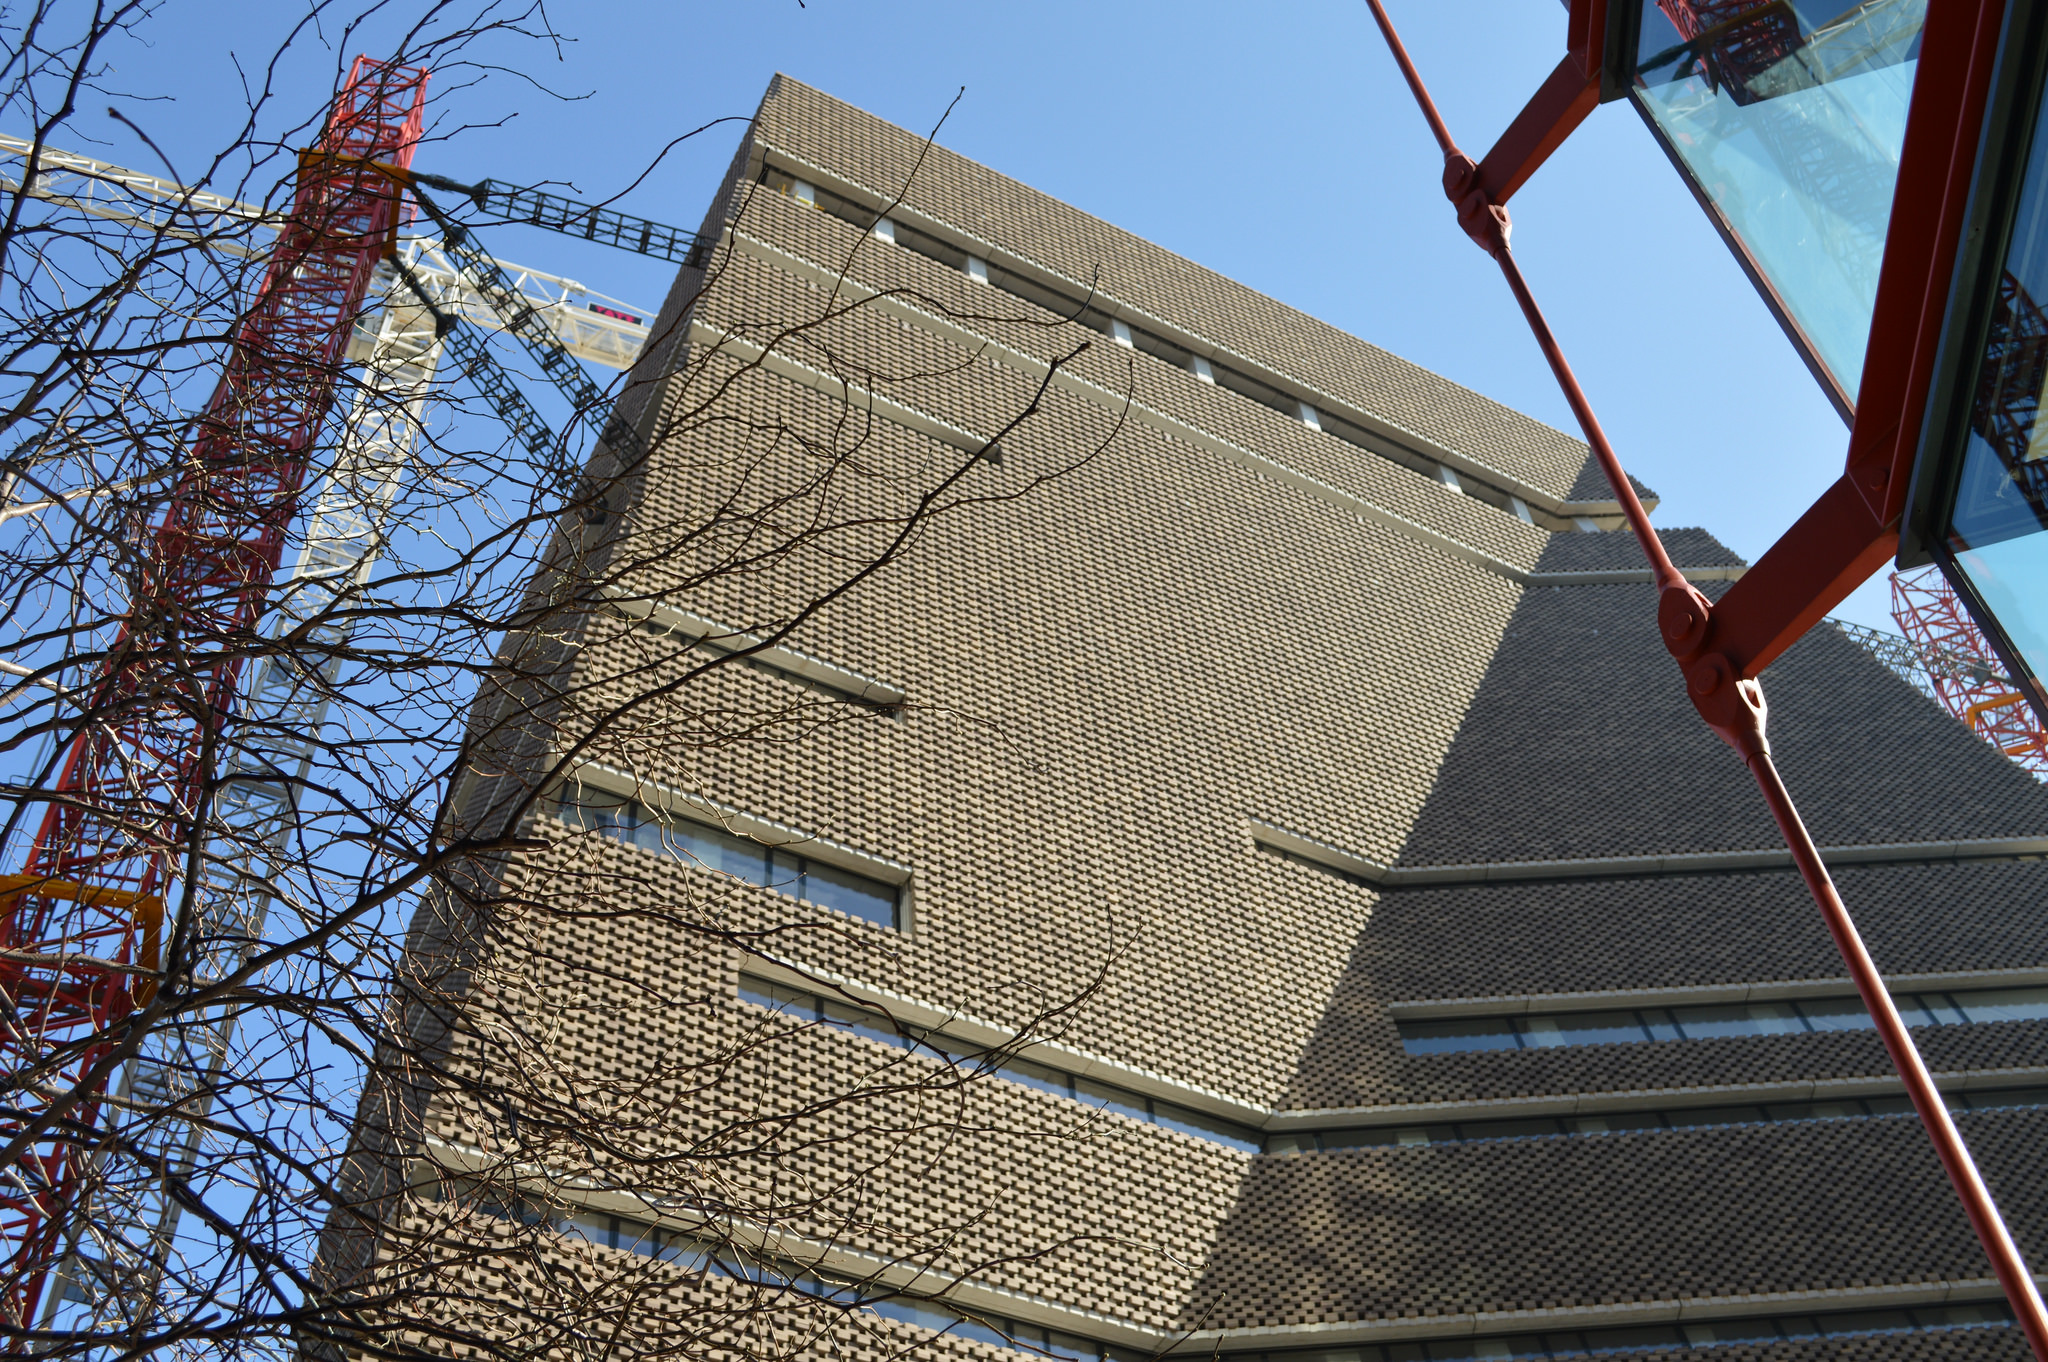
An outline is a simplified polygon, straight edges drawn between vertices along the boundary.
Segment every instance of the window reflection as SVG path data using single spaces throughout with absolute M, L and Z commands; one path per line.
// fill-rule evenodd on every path
M 2043 392 L 2048 383 L 2048 226 L 2048 138 L 2042 137 L 2042 110 L 2037 115 L 2020 200 L 1997 289 L 1971 407 L 1970 427 L 1946 538 L 1956 562 L 2001 625 L 2024 666 L 2038 676 L 2048 671 L 2048 602 L 2043 602 L 2040 584 L 2048 578 L 2048 422 L 2043 421 Z
M 1776 295 L 1805 348 L 1852 403 L 1861 375 L 1927 0 L 1642 0 L 1643 18 L 1635 100 Z M 1682 262 L 1674 262 L 1674 284 L 1684 278 Z

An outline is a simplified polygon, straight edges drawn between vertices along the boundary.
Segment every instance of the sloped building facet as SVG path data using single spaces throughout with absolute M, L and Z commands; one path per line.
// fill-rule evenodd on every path
M 1012 1044 L 959 1092 L 960 1123 L 896 1121 L 857 1218 L 758 1242 L 805 1284 L 866 1280 L 874 1338 L 820 1349 L 995 1359 L 1003 1350 L 1367 1362 L 1688 1351 L 1729 1358 L 2023 1358 L 2024 1345 L 1747 773 L 1694 716 L 1654 630 L 1654 588 L 1582 443 L 787 77 L 776 77 L 714 203 L 701 262 L 683 271 L 626 409 L 650 449 L 620 515 L 628 526 L 686 525 L 720 489 L 713 450 L 746 420 L 665 444 L 665 423 L 714 386 L 761 422 L 831 427 L 853 411 L 878 467 L 965 458 L 1008 429 L 959 486 L 992 499 L 933 521 L 914 548 L 710 684 L 750 703 L 851 696 L 873 712 L 762 743 L 667 745 L 659 703 L 565 765 L 556 738 L 506 760 L 515 781 L 567 769 L 571 781 L 539 793 L 534 885 L 630 882 L 682 902 L 717 887 L 725 939 L 642 920 L 537 919 L 518 948 L 558 1018 L 559 1062 L 623 1082 L 695 1047 L 800 1021 L 733 1071 L 763 1105 Z M 1765 676 L 1780 764 L 2025 1250 L 2048 1256 L 2048 792 L 1841 635 L 1822 625 Z M 593 616 L 566 666 L 590 677 L 668 676 L 660 637 L 762 638 L 818 580 L 802 564 L 721 576 L 610 558 L 620 612 Z M 550 1184 L 554 1232 L 676 1274 L 675 1312 L 719 1265 L 676 1251 L 703 1223 L 592 1176 Z M 458 1171 L 505 1144 L 502 1123 L 451 1097 L 419 1112 L 417 1160 Z M 701 1088 L 618 1105 L 621 1139 L 687 1141 L 724 1097 Z M 1743 566 L 1704 530 L 1665 533 L 1677 564 L 1712 594 Z M 796 341 L 778 326 L 860 303 Z M 854 1157 L 827 1143 L 808 1156 L 833 1177 Z

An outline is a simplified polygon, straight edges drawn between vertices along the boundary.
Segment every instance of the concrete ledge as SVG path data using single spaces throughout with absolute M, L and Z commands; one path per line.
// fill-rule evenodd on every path
M 1413 1126 L 1442 1122 L 1629 1113 L 1648 1110 L 1898 1096 L 1905 1090 L 1894 1074 L 1828 1079 L 1812 1079 L 1772 1083 L 1676 1087 L 1618 1092 L 1558 1094 L 1530 1097 L 1337 1108 L 1309 1108 L 1275 1111 L 1263 1128 L 1269 1133 Z M 1974 1092 L 2048 1085 L 2048 1066 L 2005 1069 L 1937 1072 L 1933 1078 L 1944 1092 Z
M 1391 888 L 1596 878 L 1666 876 L 1792 867 L 1791 852 L 1783 848 L 1651 855 L 1418 866 L 1389 866 L 1257 819 L 1247 819 L 1252 838 L 1258 844 L 1285 851 Z M 2048 856 L 2048 836 L 1846 845 L 1818 848 L 1829 865 L 1918 863 Z
M 1466 1016 L 1508 1016 L 1529 1013 L 1565 1013 L 1623 1007 L 1676 1006 L 1855 996 L 1857 989 L 1847 976 L 1665 988 L 1619 989 L 1569 993 L 1498 995 L 1393 1001 L 1386 1008 L 1396 1019 L 1422 1020 Z M 1887 975 L 1884 983 L 1894 993 L 1924 990 L 1974 990 L 2048 985 L 2048 966 L 2011 969 Z
M 655 811 L 724 829 L 767 845 L 801 848 L 805 856 L 870 877 L 878 881 L 908 888 L 914 876 L 911 867 L 791 827 L 755 816 L 669 784 L 596 760 L 576 763 L 566 779 L 579 784 L 637 800 Z
M 726 626 L 652 598 L 637 596 L 623 587 L 608 583 L 600 589 L 622 613 L 691 640 L 702 642 L 726 652 L 748 652 L 748 659 L 789 675 L 811 681 L 867 703 L 890 707 L 906 700 L 906 691 L 782 645 L 769 644 L 758 636 Z
M 790 985 L 838 992 L 926 1030 L 978 1046 L 992 1048 L 1016 1045 L 1023 1033 L 1006 1026 L 947 1009 L 832 972 L 773 957 L 754 956 L 742 961 L 741 972 Z M 1052 1039 L 1028 1041 L 1017 1049 L 1018 1056 L 1081 1078 L 1091 1078 L 1258 1130 L 1272 1114 L 1272 1109 L 1211 1089 L 1085 1052 Z
M 1185 1335 L 1173 1353 L 1208 1353 L 1246 1349 L 1274 1349 L 1497 1335 L 1560 1329 L 1598 1329 L 1622 1326 L 1703 1322 L 1785 1314 L 1803 1314 L 2004 1300 L 1995 1278 L 1829 1290 L 1746 1294 L 1735 1296 L 1441 1316 L 1229 1330 L 1202 1330 Z

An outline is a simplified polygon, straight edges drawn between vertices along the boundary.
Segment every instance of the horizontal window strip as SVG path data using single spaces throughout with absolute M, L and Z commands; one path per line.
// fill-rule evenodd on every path
M 1414 1055 L 1553 1048 L 1571 1046 L 1657 1042 L 1876 1029 L 1874 1022 L 1857 996 L 1795 1000 L 1396 1022 L 1405 1051 Z M 2048 986 L 1970 991 L 1900 993 L 1893 997 L 1907 1026 L 1917 1028 L 2048 1019 Z
M 1221 1362 L 1490 1362 L 1494 1359 L 1535 1359 L 1601 1356 L 1665 1350 L 1685 1350 L 1760 1345 L 1778 1342 L 2014 1327 L 2010 1311 L 2001 1301 L 1896 1309 L 1763 1317 L 1490 1337 L 1474 1337 L 1328 1349 L 1221 1354 Z
M 896 1293 L 871 1282 L 855 1282 L 771 1261 L 754 1261 L 728 1251 L 717 1252 L 689 1234 L 630 1218 L 579 1210 L 554 1218 L 553 1228 L 596 1245 L 671 1262 L 690 1272 L 711 1272 L 837 1307 L 861 1309 L 878 1317 L 996 1346 L 1082 1362 L 1149 1362 L 1153 1353 L 1120 1347 L 1015 1320 L 967 1314 L 940 1300 Z
M 1016 1058 L 995 1059 L 993 1076 L 1089 1106 L 1252 1154 L 1260 1150 L 1257 1132 L 1123 1088 Z M 884 1014 L 833 998 L 742 974 L 738 994 L 739 1000 L 811 1022 L 823 1024 L 892 1046 L 924 1049 L 956 1063 L 976 1064 L 992 1053 L 943 1034 L 895 1021 Z
M 1644 1110 L 1601 1114 L 1453 1122 L 1403 1127 L 1388 1126 L 1292 1132 L 1268 1136 L 1265 1153 L 1291 1154 L 1392 1146 L 1417 1147 L 1473 1142 L 1594 1136 L 1782 1122 L 1818 1121 L 1914 1115 L 1909 1099 L 1902 1094 L 1879 1097 Z M 1953 1112 L 2048 1108 L 2048 1088 L 2034 1087 L 1946 1094 L 1946 1102 Z
M 760 1256 L 713 1248 L 690 1233 L 641 1220 L 576 1207 L 558 1213 L 520 1196 L 496 1189 L 457 1191 L 483 1213 L 527 1225 L 540 1224 L 592 1244 L 672 1263 L 682 1270 L 730 1277 L 827 1305 L 866 1311 L 877 1317 L 1026 1354 L 1078 1362 L 1153 1362 L 1164 1350 L 1132 1349 L 1014 1319 L 966 1311 L 949 1301 L 894 1292 L 873 1280 L 826 1274 Z M 1203 1350 L 1198 1356 L 1218 1362 L 1504 1362 L 1509 1359 L 1567 1359 L 1665 1351 L 1759 1346 L 1775 1343 L 2014 1327 L 2013 1315 L 2002 1300 L 1907 1307 L 1773 1314 L 1597 1329 L 1568 1329 L 1305 1349 Z
M 648 852 L 676 857 L 686 863 L 883 926 L 898 927 L 902 888 L 813 857 L 798 847 L 770 845 L 697 820 L 664 815 L 625 796 L 572 783 L 563 787 L 557 802 L 557 815 L 570 826 L 596 831 Z
M 1071 297 L 1034 279 L 1012 274 L 951 244 L 877 214 L 875 210 L 766 165 L 759 178 L 765 188 L 817 208 L 893 244 L 984 282 L 1046 311 L 1077 322 L 1162 361 L 1338 439 L 1366 453 L 1438 482 L 1443 465 L 1435 458 L 1370 433 L 1334 413 L 1324 411 L 1219 358 L 1197 355 L 1174 341 L 1113 315 L 1084 298 Z M 1583 528 L 1573 519 L 1538 510 L 1539 519 L 1523 514 L 1532 508 L 1511 492 L 1487 482 L 1477 472 L 1458 472 L 1462 491 L 1504 513 L 1551 532 L 1578 532 Z

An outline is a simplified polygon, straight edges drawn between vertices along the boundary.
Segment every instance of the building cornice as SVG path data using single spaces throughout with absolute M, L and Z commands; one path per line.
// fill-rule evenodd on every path
M 829 287 L 907 323 L 977 351 L 983 357 L 1043 382 L 1050 373 L 1052 385 L 1123 419 L 1129 419 L 1180 442 L 1201 448 L 1377 525 L 1522 586 L 1565 586 L 1652 583 L 1649 568 L 1546 573 L 1525 568 L 1185 421 L 980 334 L 787 251 L 738 232 L 729 234 L 735 248 L 763 263 Z M 731 330 L 694 317 L 688 332 L 689 343 L 761 367 L 836 400 L 970 454 L 985 451 L 990 440 L 923 411 L 797 361 Z M 1747 570 L 1738 564 L 1685 568 L 1694 581 L 1734 581 Z
M 1493 465 L 1479 457 L 1314 386 L 1217 341 L 1125 301 L 1111 293 L 995 243 L 967 229 L 898 201 L 889 195 L 761 139 L 757 143 L 760 160 L 802 177 L 844 198 L 862 203 L 879 213 L 885 207 L 892 218 L 1055 291 L 1089 300 L 1102 311 L 1125 320 L 1140 322 L 1190 352 L 1210 359 L 1225 358 L 1283 393 L 1344 418 L 1387 441 L 1407 447 L 1455 470 L 1485 481 L 1561 517 L 1620 514 L 1620 503 L 1612 498 L 1572 501 Z

